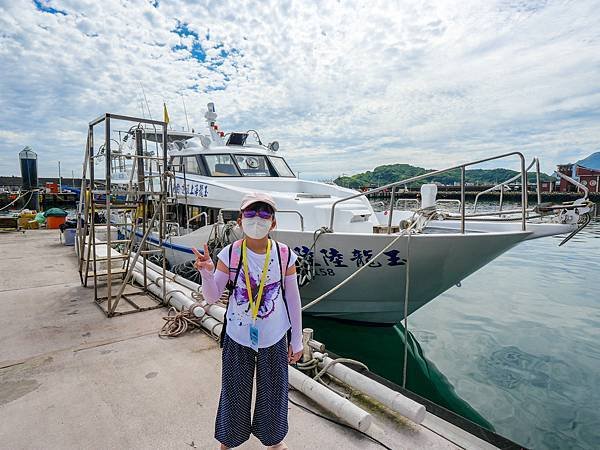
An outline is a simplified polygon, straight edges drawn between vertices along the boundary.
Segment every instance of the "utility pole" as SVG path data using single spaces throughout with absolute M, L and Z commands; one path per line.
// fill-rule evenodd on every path
M 59 160 L 58 163 L 58 168 L 59 186 L 59 193 L 63 192 L 62 191 L 61 173 L 61 164 Z

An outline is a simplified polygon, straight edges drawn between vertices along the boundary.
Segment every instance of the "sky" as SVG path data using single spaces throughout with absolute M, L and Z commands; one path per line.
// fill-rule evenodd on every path
M 600 2 L 583 0 L 381 1 L 174 1 L 0 0 L 0 175 L 19 175 L 18 152 L 28 144 L 38 153 L 39 176 L 57 176 L 60 160 L 63 177 L 81 173 L 88 121 L 106 112 L 148 117 L 144 95 L 154 119 L 161 118 L 163 100 L 167 105 L 173 129 L 187 127 L 183 104 L 184 100 L 191 128 L 205 131 L 204 111 L 208 102 L 215 102 L 220 128 L 226 131 L 258 130 L 264 142 L 279 141 L 281 153 L 302 179 L 325 179 L 361 172 L 383 164 L 405 163 L 437 169 L 513 151 L 522 151 L 528 160 L 540 156 L 543 171 L 551 173 L 557 164 L 577 161 L 600 149 Z M 514 157 L 493 165 L 517 168 Z

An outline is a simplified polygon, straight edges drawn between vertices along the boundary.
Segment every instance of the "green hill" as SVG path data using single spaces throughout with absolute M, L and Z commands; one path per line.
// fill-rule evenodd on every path
M 426 169 L 405 164 L 394 164 L 392 165 L 384 165 L 376 167 L 373 171 L 369 171 L 349 176 L 339 177 L 333 181 L 338 185 L 352 188 L 357 188 L 369 186 L 378 186 L 435 171 L 432 169 Z M 478 169 L 466 170 L 465 177 L 467 183 L 473 183 L 477 185 L 489 185 L 496 184 L 509 179 L 519 174 L 520 172 L 508 169 L 500 168 L 495 169 Z M 425 183 L 441 183 L 447 185 L 452 185 L 456 182 L 460 182 L 460 171 L 459 169 L 434 176 L 416 183 L 418 185 Z M 541 176 L 542 181 L 552 181 L 553 177 L 542 173 Z M 528 173 L 529 182 L 535 182 L 535 173 Z

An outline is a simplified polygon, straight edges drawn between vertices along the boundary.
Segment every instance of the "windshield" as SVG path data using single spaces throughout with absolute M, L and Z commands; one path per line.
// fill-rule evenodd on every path
M 241 171 L 244 176 L 259 176 L 272 177 L 277 175 L 268 162 L 266 157 L 262 155 L 252 155 L 236 154 L 235 159 Z
M 250 154 L 207 154 L 201 156 L 203 157 L 210 176 L 219 177 L 257 176 L 262 177 L 296 177 L 283 158 L 262 155 Z M 191 167 L 188 163 L 185 168 L 189 171 Z M 199 169 L 197 173 L 202 172 Z
M 270 161 L 275 168 L 278 173 L 280 177 L 295 177 L 294 173 L 291 170 L 283 158 L 279 157 L 269 156 Z
M 211 176 L 219 177 L 230 176 L 240 176 L 239 171 L 235 165 L 233 160 L 229 154 L 213 154 L 211 155 L 204 155 L 205 160 Z

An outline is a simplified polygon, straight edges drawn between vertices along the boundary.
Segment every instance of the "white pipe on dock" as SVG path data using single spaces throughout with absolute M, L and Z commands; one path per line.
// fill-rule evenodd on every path
M 181 286 L 167 280 L 166 289 L 167 302 L 178 310 L 187 309 L 191 306 L 196 305 L 193 309 L 193 314 L 200 319 L 201 326 L 209 331 L 215 336 L 219 336 L 221 332 L 223 324 L 222 320 L 215 316 L 224 315 L 224 308 L 216 305 L 211 305 L 211 315 L 207 313 L 206 309 L 200 306 L 190 297 L 182 292 L 183 290 Z M 147 267 L 147 276 L 151 281 L 148 285 L 148 290 L 160 298 L 162 298 L 162 277 L 151 268 Z M 132 275 L 136 282 L 143 286 L 144 279 L 141 268 L 136 265 Z
M 188 297 L 179 287 L 167 281 L 165 285 L 166 294 L 166 298 L 162 299 L 178 310 L 187 309 L 196 302 Z M 160 298 L 162 297 L 162 286 L 164 282 L 158 274 L 151 269 L 147 269 L 147 277 L 151 281 L 147 283 L 149 290 Z M 143 287 L 144 282 L 143 271 L 136 265 L 132 275 L 135 281 Z M 193 311 L 194 315 L 199 318 L 203 317 L 206 313 L 204 309 L 200 307 L 196 307 Z
M 307 396 L 329 411 L 343 422 L 361 431 L 365 432 L 370 426 L 373 420 L 370 414 L 348 400 L 335 393 L 326 387 L 291 366 L 288 366 L 289 382 L 293 387 Z
M 220 322 L 224 322 L 225 310 L 223 306 L 208 303 L 204 300 L 196 301 L 191 293 L 201 294 L 201 285 L 176 275 L 171 272 L 167 271 L 167 289 L 178 290 L 185 294 L 185 298 L 182 303 L 184 307 L 188 309 L 195 304 L 199 304 L 204 310 L 208 314 L 215 318 Z M 159 266 L 149 261 L 146 261 L 146 267 L 147 273 L 151 280 L 155 281 L 160 278 L 162 281 L 162 267 Z M 143 261 L 137 261 L 135 269 L 143 274 Z M 178 305 L 172 305 L 179 309 Z
M 322 361 L 319 365 L 320 369 L 328 365 L 327 372 L 348 385 L 353 387 L 359 390 L 368 396 L 380 402 L 392 410 L 398 413 L 412 421 L 419 424 L 423 422 L 426 414 L 426 407 L 379 383 L 340 363 L 333 363 L 333 359 L 319 352 L 313 352 L 314 357 Z

